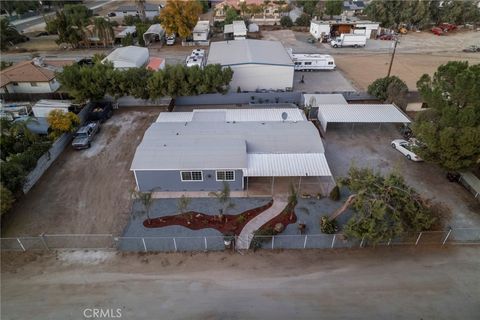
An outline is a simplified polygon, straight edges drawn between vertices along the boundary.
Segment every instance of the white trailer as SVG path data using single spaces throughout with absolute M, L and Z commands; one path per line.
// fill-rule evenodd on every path
M 335 48 L 340 47 L 345 47 L 349 46 L 354 47 L 364 47 L 366 44 L 367 38 L 365 34 L 342 34 L 338 37 L 330 41 L 331 46 Z
M 294 63 L 294 70 L 298 71 L 315 70 L 334 70 L 336 67 L 335 62 L 332 56 L 328 55 L 320 54 L 295 54 L 291 53 L 291 56 Z
M 66 100 L 39 100 L 32 108 L 33 113 L 35 117 L 45 118 L 48 117 L 49 113 L 54 110 L 60 110 L 64 112 L 74 111 L 75 107 L 70 101 Z

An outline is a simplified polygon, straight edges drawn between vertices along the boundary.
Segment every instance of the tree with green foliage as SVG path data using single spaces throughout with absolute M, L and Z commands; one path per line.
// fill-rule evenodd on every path
M 121 45 L 125 47 L 128 46 L 134 45 L 134 39 L 131 33 L 128 33 L 125 37 L 121 39 Z M 143 39 L 143 36 L 142 37 Z
M 292 19 L 288 16 L 283 16 L 280 20 L 280 25 L 285 28 L 289 28 L 293 26 L 293 22 Z
M 305 13 L 304 13 L 298 17 L 295 22 L 296 25 L 299 26 L 309 26 L 310 24 L 311 19 L 309 15 Z
M 221 205 L 221 209 L 219 210 L 219 214 L 220 220 L 223 220 L 223 216 L 226 214 L 228 209 L 234 207 L 234 203 L 231 201 L 230 192 L 230 186 L 228 182 L 227 181 L 223 181 L 223 186 L 221 190 L 216 192 L 210 192 L 209 195 L 216 198 L 220 204 Z
M 3 50 L 8 50 L 8 47 L 12 45 L 20 42 L 22 38 L 22 36 L 13 25 L 12 26 L 8 20 L 9 19 L 4 18 L 0 19 L 0 49 Z
M 204 13 L 208 12 L 209 8 L 208 0 L 197 0 L 201 6 L 202 10 L 202 13 Z
M 331 20 L 333 17 L 333 15 L 339 15 L 342 13 L 343 9 L 343 1 L 341 0 L 326 0 L 325 5 L 325 14 L 329 15 Z
M 379 78 L 369 85 L 368 89 L 368 93 L 387 103 L 394 103 L 405 111 L 407 104 L 407 100 L 408 88 L 405 82 L 399 78 L 395 76 L 391 76 L 389 77 Z
M 39 2 L 37 1 L 28 1 L 8 0 L 2 0 L 1 3 L 1 9 L 5 10 L 8 14 L 10 16 L 12 16 L 14 12 L 18 15 L 21 15 L 31 11 L 29 10 L 36 11 L 39 9 Z
M 417 83 L 418 90 L 423 100 L 427 105 L 428 109 L 418 114 L 412 127 L 414 134 L 423 144 L 415 151 L 425 160 L 438 164 L 447 170 L 452 171 L 473 168 L 480 160 L 480 64 L 470 65 L 466 62 L 452 61 L 439 67 L 432 78 L 428 74 L 424 74 Z
M 11 208 L 15 200 L 15 199 L 11 191 L 5 187 L 1 183 L 0 188 L 0 215 L 2 215 L 8 212 Z
M 238 14 L 236 9 L 232 7 L 229 7 L 226 11 L 224 20 L 225 24 L 231 24 L 233 21 L 242 20 L 240 16 Z
M 110 78 L 113 71 L 113 65 L 110 63 L 98 63 L 91 66 L 82 66 L 75 64 L 64 67 L 62 72 L 56 73 L 56 77 L 68 93 L 78 101 L 81 102 L 89 100 L 89 99 L 96 100 L 103 98 L 110 85 Z
M 63 10 L 58 10 L 54 18 L 48 21 L 47 20 L 46 30 L 51 34 L 58 34 L 59 38 L 56 40 L 57 44 L 66 43 L 70 44 L 73 48 L 77 48 L 82 41 L 86 40 L 87 36 L 86 27 L 90 22 L 90 18 L 92 17 L 92 11 L 84 5 L 78 4 L 74 4 L 72 5 L 65 5 Z
M 12 62 L 2 61 L 0 63 L 0 71 L 4 70 L 4 69 L 8 68 L 14 64 Z
M 166 6 L 161 10 L 160 17 L 162 25 L 165 30 L 166 34 L 178 34 L 181 38 L 185 39 L 190 36 L 197 22 L 202 11 L 202 8 L 198 1 L 190 1 L 172 0 L 167 2 Z
M 398 173 L 390 173 L 384 176 L 374 173 L 372 169 L 351 167 L 346 177 L 339 180 L 340 184 L 348 188 L 352 193 L 342 207 L 331 216 L 329 220 L 334 220 L 349 207 L 353 208 L 354 214 L 348 221 L 344 228 L 344 233 L 348 238 L 363 239 L 376 243 L 418 232 L 429 230 L 436 220 L 428 202 L 419 195 L 413 188 L 409 187 Z
M 113 44 L 114 40 L 114 31 L 112 26 L 109 21 L 104 18 L 100 17 L 99 18 L 95 18 L 93 21 L 94 27 L 94 31 L 97 35 L 99 39 L 103 42 L 104 47 L 106 47 Z
M 144 33 L 148 30 L 151 25 L 150 23 L 137 23 L 136 26 L 136 30 L 138 42 L 140 46 L 145 47 L 145 42 L 143 37 Z
M 296 2 L 298 6 L 303 8 L 303 12 L 311 17 L 312 17 L 319 14 L 320 13 L 319 6 L 319 1 L 317 0 L 301 0 Z

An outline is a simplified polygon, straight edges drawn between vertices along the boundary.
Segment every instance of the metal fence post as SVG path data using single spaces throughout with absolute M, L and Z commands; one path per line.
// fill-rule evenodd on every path
M 449 237 L 451 233 L 452 229 L 449 229 L 449 230 L 445 238 L 442 243 L 442 246 L 444 246 Z
M 17 238 L 17 240 L 23 251 L 25 252 L 26 250 L 19 238 Z
M 366 236 L 363 236 L 360 244 L 360 248 L 364 247 L 363 246 L 364 241 L 365 237 Z
M 207 240 L 206 236 L 205 238 L 204 236 L 205 250 L 206 251 L 208 251 Z
M 306 247 L 308 235 L 305 235 L 304 244 L 303 248 L 305 249 Z
M 177 252 L 177 246 L 175 238 L 173 238 L 174 248 L 175 248 L 175 252 Z
M 41 236 L 40 237 L 43 244 L 46 249 L 46 250 L 50 250 L 48 246 L 47 245 L 45 238 L 44 239 L 45 234 L 43 233 L 39 235 Z
M 421 237 L 423 232 L 420 232 L 418 237 L 415 243 L 415 245 L 416 247 Z
M 274 244 L 275 236 L 272 236 L 272 245 L 271 249 L 273 250 L 274 248 Z
M 334 248 L 335 238 L 336 240 L 336 234 L 334 234 L 332 241 L 331 248 Z
M 142 236 L 142 241 L 144 248 L 144 252 L 147 252 L 147 247 L 145 241 L 145 240 Z

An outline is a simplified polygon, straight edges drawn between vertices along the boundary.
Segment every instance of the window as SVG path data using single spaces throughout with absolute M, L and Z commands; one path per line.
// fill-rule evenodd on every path
M 333 63 L 334 62 L 330 61 L 329 60 L 328 65 L 333 65 Z
M 38 86 L 36 82 L 30 82 L 30 84 L 33 88 L 34 87 Z
M 305 65 L 312 65 L 312 62 L 305 62 Z
M 216 171 L 216 177 L 217 181 L 235 181 L 235 175 L 233 170 L 229 171 Z
M 12 82 L 13 86 L 18 86 L 18 82 Z
M 302 64 L 302 62 L 296 62 L 293 64 L 297 65 L 297 66 Z
M 203 181 L 203 176 L 202 171 L 181 171 L 181 180 L 184 181 Z

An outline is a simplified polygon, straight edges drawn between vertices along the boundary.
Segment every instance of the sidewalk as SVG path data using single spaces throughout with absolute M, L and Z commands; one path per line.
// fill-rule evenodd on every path
M 238 236 L 236 245 L 237 249 L 249 249 L 250 243 L 253 238 L 255 230 L 256 231 L 263 225 L 281 213 L 288 203 L 284 200 L 276 197 L 273 200 L 273 205 L 268 209 L 253 219 L 248 222 L 242 230 L 239 236 Z

